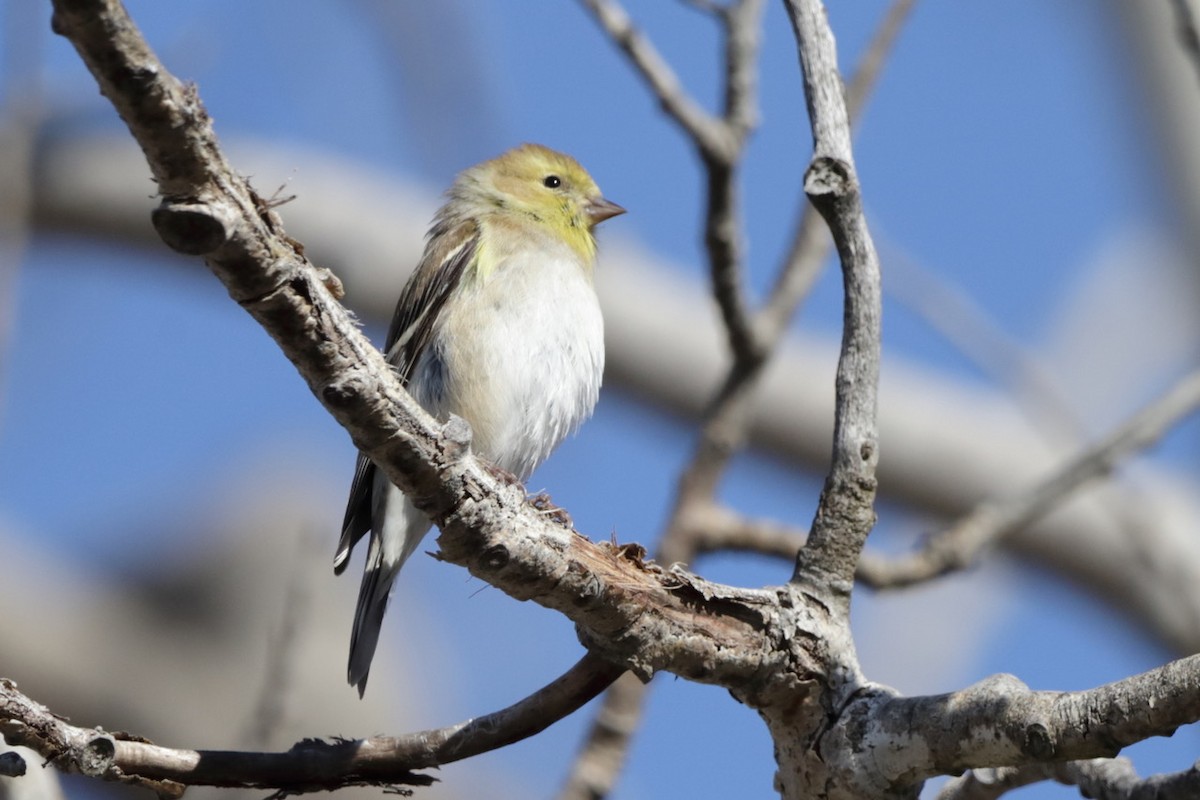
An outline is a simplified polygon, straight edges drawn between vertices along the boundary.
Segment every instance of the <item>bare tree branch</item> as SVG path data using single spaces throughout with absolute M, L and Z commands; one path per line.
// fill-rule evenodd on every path
M 766 348 L 775 346 L 799 304 L 811 289 L 829 249 L 828 229 L 818 218 L 806 200 L 799 216 L 789 249 L 767 301 L 756 316 L 755 323 L 758 339 Z M 915 4 L 915 0 L 894 0 L 874 34 L 852 76 L 846 91 L 847 112 L 852 125 L 858 121 L 872 90 L 876 86 L 901 30 Z
M 681 533 L 689 538 L 696 555 L 725 551 L 741 551 L 793 560 L 805 543 L 806 533 L 774 520 L 743 517 L 730 509 L 713 503 L 708 505 L 696 504 L 688 508 L 686 513 L 679 523 Z
M 843 337 L 836 382 L 836 407 L 832 464 L 806 546 L 799 555 L 793 579 L 826 586 L 848 606 L 856 566 L 863 546 L 874 523 L 875 470 L 878 462 L 877 399 L 881 335 L 881 294 L 878 258 L 865 221 L 850 143 L 850 124 L 837 65 L 836 48 L 822 5 L 814 0 L 788 0 L 786 5 L 796 35 L 814 143 L 814 156 L 805 177 L 805 192 L 829 225 L 842 265 L 845 290 Z
M 731 149 L 730 132 L 720 120 L 702 108 L 686 91 L 675 73 L 644 33 L 637 29 L 630 17 L 617 0 L 581 0 L 613 41 L 620 47 L 655 95 L 664 111 L 684 129 L 685 133 L 705 151 L 719 152 Z
M 1143 779 L 1139 777 L 1131 761 L 1126 758 L 1102 758 L 1054 764 L 1036 764 L 990 769 L 975 769 L 947 783 L 938 794 L 937 800 L 995 800 L 1013 789 L 1048 780 L 1079 787 L 1082 796 L 1099 800 L 1190 800 L 1200 795 L 1200 771 L 1196 766 L 1184 771 L 1157 775 Z
M 757 351 L 745 296 L 743 234 L 737 197 L 737 168 L 748 137 L 757 121 L 757 64 L 763 0 L 735 0 L 717 15 L 725 34 L 724 110 L 719 118 L 702 111 L 686 92 L 667 63 L 635 27 L 618 0 L 582 0 L 611 39 L 622 49 L 660 102 L 666 113 L 685 130 L 706 166 L 707 182 L 704 242 L 708 252 L 713 293 L 722 314 L 731 350 L 737 359 Z
M 650 684 L 641 682 L 632 673 L 627 673 L 606 690 L 602 706 L 595 716 L 584 744 L 572 765 L 566 780 L 557 795 L 558 800 L 595 800 L 606 797 L 611 793 L 622 770 L 628 750 L 629 743 L 640 725 L 643 700 Z
M 884 774 L 903 776 L 915 770 L 926 775 L 957 774 L 984 761 L 993 767 L 1069 761 L 1115 756 L 1123 747 L 1154 736 L 1168 736 L 1200 717 L 1200 654 L 1094 689 L 1072 692 L 1032 691 L 1013 676 L 1000 674 L 952 694 L 874 702 L 867 691 L 848 708 L 844 719 L 848 729 L 860 731 L 863 741 L 889 741 L 887 752 L 876 750 Z
M 744 245 L 736 178 L 738 163 L 717 159 L 706 159 L 707 183 L 704 239 L 708 255 L 710 278 L 713 288 L 713 295 L 721 312 L 730 348 L 736 360 L 748 358 L 760 348 L 753 334 L 744 283 Z
M 1176 424 L 1200 408 L 1200 370 L 1186 376 L 1158 400 L 1131 418 L 1099 442 L 1085 449 L 1045 480 L 1014 497 L 987 501 L 949 528 L 930 538 L 920 551 L 892 560 L 866 554 L 859 565 L 859 579 L 873 588 L 893 588 L 911 585 L 969 565 L 986 549 L 1002 538 L 1029 524 L 1061 503 L 1068 495 L 1095 478 L 1109 474 L 1121 461 L 1151 446 Z
M 9 740 L 33 748 L 65 769 L 104 779 L 138 783 L 179 797 L 185 785 L 272 787 L 291 794 L 361 785 L 430 785 L 432 778 L 412 771 L 438 766 L 497 749 L 535 734 L 578 709 L 612 683 L 625 669 L 587 654 L 577 664 L 553 682 L 506 709 L 445 728 L 392 737 L 326 742 L 311 739 L 297 743 L 287 752 L 263 753 L 171 749 L 101 731 L 72 726 L 20 693 L 12 682 L 0 681 L 0 725 Z
M 757 121 L 757 59 L 761 36 L 761 22 L 764 0 L 735 0 L 721 18 L 725 25 L 725 81 L 723 122 L 732 146 L 716 151 L 703 147 L 699 148 L 707 173 L 707 187 L 704 239 L 708 256 L 713 295 L 720 309 L 735 360 L 744 362 L 762 349 L 755 337 L 746 296 L 744 231 L 738 198 L 738 172 L 747 140 Z
M 757 126 L 759 120 L 758 103 L 758 57 L 761 41 L 762 18 L 765 4 L 762 0 L 734 0 L 725 9 L 722 15 L 726 26 L 724 107 L 723 118 L 740 150 L 748 137 Z M 739 153 L 730 153 L 728 161 L 736 161 L 741 157 Z
M 1049 764 L 1033 764 L 1014 767 L 989 768 L 972 770 L 964 775 L 947 782 L 938 793 L 936 800 L 995 800 L 1013 789 L 1053 779 L 1056 766 Z
M 1082 796 L 1104 800 L 1140 800 L 1147 797 L 1156 800 L 1192 800 L 1200 795 L 1200 771 L 1195 764 L 1189 769 L 1178 772 L 1155 775 L 1144 779 L 1139 778 L 1132 762 L 1124 758 L 1068 762 L 1058 766 L 1054 771 L 1054 779 L 1061 783 L 1078 786 Z

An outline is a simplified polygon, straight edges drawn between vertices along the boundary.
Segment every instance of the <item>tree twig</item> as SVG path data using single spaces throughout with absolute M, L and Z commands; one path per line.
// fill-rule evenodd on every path
M 787 0 L 786 5 L 797 40 L 814 143 L 814 155 L 805 176 L 805 191 L 830 228 L 842 265 L 845 302 L 842 345 L 837 374 L 832 462 L 806 546 L 798 556 L 793 579 L 828 588 L 847 608 L 857 562 L 874 521 L 875 471 L 878 460 L 877 401 L 881 337 L 881 290 L 878 258 L 865 219 L 852 155 L 849 119 L 837 66 L 836 47 L 822 5 L 815 0 Z
M 704 240 L 707 250 L 713 295 L 721 312 L 731 350 L 736 361 L 754 359 L 762 344 L 755 337 L 745 290 L 745 250 L 737 183 L 738 172 L 747 140 L 757 122 L 757 57 L 760 43 L 763 0 L 735 0 L 721 17 L 725 27 L 724 109 L 721 122 L 728 135 L 729 146 L 719 150 L 707 148 L 696 142 L 707 172 L 707 184 Z
M 768 348 L 778 341 L 802 299 L 808 295 L 830 248 L 827 228 L 805 199 L 788 251 L 768 298 L 754 320 L 758 340 Z M 891 52 L 901 29 L 915 5 L 915 0 L 895 0 L 874 33 L 847 86 L 846 97 L 847 112 L 852 125 L 857 122 Z
M 1075 761 L 1059 764 L 1037 764 L 991 769 L 975 769 L 947 783 L 938 794 L 937 800 L 995 800 L 1011 790 L 1042 781 L 1053 780 L 1066 785 L 1077 786 L 1084 797 L 1106 800 L 1138 800 L 1142 798 L 1157 800 L 1192 800 L 1200 795 L 1200 771 L 1196 766 L 1184 771 L 1156 775 L 1143 779 L 1139 777 L 1131 761 L 1125 757 L 1104 758 Z
M 1071 692 L 1033 691 L 1011 675 L 996 675 L 960 691 L 944 695 L 880 700 L 880 695 L 865 691 L 847 706 L 843 725 L 868 741 L 888 741 L 888 748 L 874 751 L 884 774 L 921 778 L 939 774 L 957 774 L 986 762 L 991 767 L 1067 762 L 1114 756 L 1125 746 L 1155 736 L 1171 736 L 1179 726 L 1193 722 L 1200 708 L 1200 655 L 1194 655 L 1125 679 L 1088 690 Z
M 698 504 L 690 508 L 680 523 L 682 533 L 690 539 L 696 555 L 726 551 L 739 551 L 793 560 L 806 541 L 806 533 L 774 520 L 745 517 L 728 508 L 712 503 L 705 505 Z
M 317 552 L 316 537 L 312 530 L 304 530 L 297 536 L 293 554 L 294 568 L 286 584 L 285 593 L 277 628 L 268 640 L 261 678 L 263 683 L 246 724 L 245 745 L 258 748 L 266 748 L 286 719 L 294 691 L 294 671 L 299 658 L 300 622 L 309 617 L 313 602 L 311 587 L 305 579 L 307 575 L 298 562 Z
M 678 123 L 697 150 L 706 168 L 707 180 L 704 241 L 707 249 L 713 294 L 721 312 L 731 350 L 738 359 L 757 351 L 743 285 L 744 257 L 743 234 L 737 197 L 737 169 L 748 137 L 757 121 L 757 58 L 764 0 L 734 0 L 715 17 L 723 26 L 725 38 L 724 107 L 720 117 L 705 112 L 687 92 L 669 65 L 636 26 L 618 0 L 582 0 L 605 32 L 625 54 L 671 119 Z
M 558 800 L 596 800 L 609 796 L 621 772 L 628 750 L 628 746 L 640 723 L 642 704 L 650 684 L 641 682 L 633 674 L 627 673 L 606 690 L 602 705 L 592 721 L 588 735 L 557 795 Z
M 1143 779 L 1139 777 L 1131 761 L 1125 758 L 1116 758 L 1069 762 L 1054 769 L 1054 778 L 1060 783 L 1077 786 L 1083 796 L 1108 800 L 1138 800 L 1142 798 L 1153 798 L 1157 800 L 1193 800 L 1200 795 L 1200 769 L 1195 764 L 1189 769 L 1173 773 L 1158 774 Z
M 167 748 L 118 734 L 73 726 L 19 692 L 12 682 L 0 680 L 0 725 L 9 741 L 31 747 L 62 768 L 101 778 L 150 785 L 157 790 L 181 794 L 183 786 L 199 785 L 279 789 L 280 796 L 360 785 L 430 785 L 432 778 L 413 771 L 438 766 L 494 750 L 538 733 L 574 711 L 601 692 L 626 670 L 589 654 L 561 676 L 533 694 L 505 709 L 451 726 L 394 737 L 333 741 L 303 740 L 284 752 L 203 751 Z
M 989 768 L 968 771 L 962 776 L 953 779 L 945 784 L 938 793 L 936 800 L 996 800 L 1013 789 L 1053 779 L 1056 766 L 1048 764 L 1030 764 L 1013 767 Z
M 716 152 L 730 148 L 729 133 L 719 119 L 705 110 L 687 93 L 678 77 L 645 34 L 638 30 L 629 15 L 617 0 L 581 0 L 608 35 L 626 55 L 657 99 L 664 112 L 679 124 L 693 141 L 704 150 Z
M 969 565 L 986 549 L 1004 537 L 1029 524 L 1058 505 L 1064 498 L 1090 481 L 1110 473 L 1121 461 L 1153 445 L 1176 424 L 1200 408 L 1200 370 L 1186 376 L 1160 398 L 1125 422 L 1103 439 L 1086 448 L 1043 481 L 1012 497 L 984 502 L 954 525 L 931 537 L 920 551 L 892 560 L 867 553 L 859 566 L 859 579 L 876 589 L 908 586 Z

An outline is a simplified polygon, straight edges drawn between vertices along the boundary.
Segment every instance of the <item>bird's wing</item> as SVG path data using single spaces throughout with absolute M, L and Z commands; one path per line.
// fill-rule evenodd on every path
M 436 228 L 420 264 L 399 298 L 385 342 L 384 351 L 390 364 L 398 371 L 403 384 L 407 386 L 412 370 L 430 341 L 438 319 L 446 301 L 460 281 L 467 267 L 477 255 L 480 234 L 479 225 L 469 220 L 443 231 Z
M 433 337 L 441 311 L 478 251 L 479 226 L 469 220 L 445 229 L 435 228 L 419 265 L 407 283 L 398 301 L 385 342 L 385 353 L 388 361 L 396 370 L 403 385 L 407 387 L 415 365 Z M 360 453 L 358 457 L 334 562 L 335 573 L 339 574 L 344 570 L 353 547 L 372 527 L 372 493 L 375 480 L 376 465 Z

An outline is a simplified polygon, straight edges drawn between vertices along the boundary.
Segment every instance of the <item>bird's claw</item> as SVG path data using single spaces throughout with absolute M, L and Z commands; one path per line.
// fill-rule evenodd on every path
M 521 481 L 516 475 L 511 472 L 493 464 L 487 462 L 483 462 L 484 469 L 494 478 L 498 481 L 506 485 L 521 485 Z
M 528 498 L 528 502 L 539 512 L 547 515 L 555 522 L 569 529 L 574 530 L 573 522 L 568 512 L 564 509 L 555 505 L 549 495 L 543 491 Z

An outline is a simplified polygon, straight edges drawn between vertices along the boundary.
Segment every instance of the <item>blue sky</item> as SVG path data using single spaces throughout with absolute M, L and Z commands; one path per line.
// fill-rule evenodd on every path
M 440 190 L 457 170 L 526 140 L 571 151 L 630 214 L 607 224 L 605 235 L 633 238 L 703 281 L 698 161 L 590 18 L 575 4 L 539 0 L 521 5 L 444 3 L 433 20 L 410 19 L 385 3 L 214 2 L 184 5 L 132 0 L 127 6 L 169 68 L 197 84 L 220 134 L 321 148 Z M 354 451 L 269 341 L 205 270 L 135 266 L 174 258 L 46 234 L 32 241 L 19 277 L 0 400 L 0 516 L 43 533 L 47 549 L 116 575 L 204 545 L 175 539 L 161 526 L 179 506 L 194 507 L 252 452 L 279 448 L 314 462 L 314 473 L 335 487 L 349 481 Z M 919 4 L 870 103 L 855 144 L 871 222 L 884 252 L 896 247 L 966 292 L 1016 340 L 1034 348 L 1043 342 L 1093 259 L 1121 231 L 1148 230 L 1167 237 L 1176 223 L 1166 205 L 1146 122 L 1116 20 L 1102 3 L 964 3 L 938 0 Z M 1012 672 L 1036 688 L 1083 688 L 1157 665 L 1170 655 L 1085 596 L 1042 575 L 1002 564 L 944 582 L 928 601 L 862 594 L 855 612 L 866 670 L 886 683 L 893 660 L 932 679 L 907 691 L 947 691 L 997 671 Z M 689 453 L 692 434 L 687 425 L 610 390 L 592 420 L 530 482 L 548 489 L 588 533 L 649 542 L 665 516 L 675 475 Z M 662 676 L 618 798 L 772 796 L 770 743 L 754 715 L 718 691 Z M 779 3 L 768 9 L 762 65 L 762 128 L 754 137 L 743 181 L 752 288 L 764 291 L 789 234 L 810 145 L 792 33 Z M 432 595 L 452 609 L 460 638 L 445 651 L 462 659 L 514 619 L 511 639 L 566 668 L 579 653 L 568 624 L 471 583 L 444 564 L 406 570 L 404 592 Z M 709 21 L 683 3 L 629 2 L 629 7 L 702 103 L 715 105 L 717 41 Z M 807 525 L 819 480 L 766 458 L 744 457 L 722 491 L 734 505 Z M 48 97 L 80 125 L 120 129 L 68 45 L 43 31 Z M 884 352 L 979 382 L 990 380 L 917 316 L 888 302 Z M 949 614 L 924 622 L 953 642 L 957 625 L 986 633 L 966 655 L 888 653 L 885 633 L 909 602 L 926 613 L 940 596 L 980 617 Z M 553 790 L 587 714 L 487 761 L 527 775 L 538 794 Z M 515 698 L 523 665 L 502 665 L 499 690 L 464 670 L 462 692 L 446 701 L 444 723 Z M 844 66 L 852 65 L 887 4 L 873 1 L 835 4 L 830 13 Z M 783 581 L 789 566 L 751 557 L 720 557 L 698 565 L 703 574 L 748 586 Z M 797 326 L 835 337 L 841 314 L 839 277 L 830 269 L 804 307 Z M 1183 769 L 1195 759 L 1196 736 L 1186 730 L 1139 762 L 1145 769 Z M 1172 466 L 1191 470 L 1194 424 L 1163 449 Z M 880 537 L 915 523 L 894 508 L 885 514 Z M 1019 798 L 1068 797 L 1071 790 L 1042 786 L 1012 794 Z

